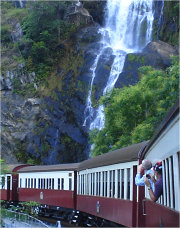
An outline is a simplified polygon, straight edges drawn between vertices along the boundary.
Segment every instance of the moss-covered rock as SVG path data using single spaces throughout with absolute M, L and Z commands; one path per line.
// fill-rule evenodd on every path
M 170 56 L 173 55 L 178 55 L 177 49 L 173 47 L 173 46 L 161 41 L 153 41 L 155 42 L 151 42 L 143 49 L 142 53 L 133 53 L 127 54 L 125 61 L 123 70 L 118 79 L 115 85 L 116 88 L 120 88 L 124 86 L 133 85 L 137 83 L 139 79 L 138 73 L 138 69 L 139 67 L 147 65 L 148 66 L 152 66 L 157 69 L 164 69 L 171 65 Z

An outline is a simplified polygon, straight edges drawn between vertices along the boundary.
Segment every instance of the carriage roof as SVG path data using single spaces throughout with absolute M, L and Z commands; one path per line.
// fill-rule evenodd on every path
M 148 140 L 137 144 L 134 144 L 130 146 L 110 152 L 98 156 L 84 161 L 80 163 L 78 169 L 79 171 L 82 170 L 86 169 L 99 167 L 104 166 L 121 163 L 129 162 L 138 160 L 138 154 L 140 150 L 144 149 L 144 148 L 147 144 Z
M 77 168 L 79 164 L 80 163 L 71 163 L 67 164 L 62 164 L 50 165 L 46 165 L 30 166 L 26 167 L 19 170 L 19 173 L 28 172 L 44 172 L 49 171 L 47 172 L 56 171 L 72 171 L 77 170 Z

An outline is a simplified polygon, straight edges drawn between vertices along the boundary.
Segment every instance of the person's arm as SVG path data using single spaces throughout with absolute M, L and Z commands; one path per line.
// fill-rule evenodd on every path
M 158 198 L 155 197 L 153 191 L 151 187 L 151 185 L 148 179 L 146 177 L 145 179 L 144 182 L 145 180 L 145 185 L 148 187 L 149 195 L 152 201 L 155 202 L 156 202 Z
M 144 180 L 144 175 L 142 178 L 140 173 L 137 173 L 135 179 L 135 184 L 138 186 L 144 186 L 145 185 Z
M 135 184 L 138 186 L 144 186 L 145 185 L 144 182 L 144 177 L 141 176 L 141 174 L 143 171 L 143 169 L 142 164 L 138 166 L 137 169 L 137 173 L 135 179 Z

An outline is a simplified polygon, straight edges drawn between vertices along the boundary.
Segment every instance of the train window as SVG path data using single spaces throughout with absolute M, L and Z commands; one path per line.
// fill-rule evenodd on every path
M 22 178 L 20 178 L 20 189 L 22 186 Z
M 60 178 L 58 178 L 58 190 L 60 190 Z
M 101 173 L 99 171 L 99 189 L 98 187 L 99 191 L 98 194 L 100 197 L 101 187 Z
M 61 190 L 64 190 L 64 178 L 62 178 L 61 181 Z
M 118 187 L 117 194 L 118 192 L 117 197 L 120 198 L 121 188 L 121 177 L 120 179 L 121 170 L 118 169 Z
M 3 175 L 1 178 L 1 184 L 3 190 L 5 187 L 5 177 Z
M 113 197 L 113 193 L 112 184 L 112 171 L 110 171 L 110 180 L 109 178 L 110 183 L 109 187 L 110 193 L 110 197 Z
M 171 188 L 171 207 L 174 208 L 175 208 L 175 201 L 174 186 L 174 177 L 173 166 L 174 168 L 173 162 L 173 158 L 171 155 L 170 160 L 170 164 L 171 176 L 171 180 L 170 184 Z
M 82 175 L 80 175 L 80 194 L 82 194 Z
M 90 195 L 92 195 L 92 172 L 90 175 Z
M 98 197 L 98 186 L 99 188 L 98 184 L 98 181 L 99 177 L 97 172 L 96 175 L 96 194 Z
M 54 178 L 52 178 L 52 189 L 54 189 Z
M 69 190 L 72 190 L 72 178 L 69 178 Z
M 25 180 L 25 188 L 27 188 L 27 177 Z
M 87 174 L 87 195 L 89 195 L 89 191 L 90 185 L 89 184 L 90 178 L 90 174 Z
M 28 188 L 30 188 L 30 178 L 28 178 Z
M 115 197 L 115 170 L 113 170 L 113 189 L 112 187 L 113 193 L 113 197 Z
M 107 193 L 108 181 L 108 171 L 105 171 L 105 197 L 107 197 Z
M 128 184 L 127 195 L 127 199 L 130 199 L 130 168 L 128 168 L 127 171 L 127 178 Z
M 88 174 L 89 176 L 88 182 L 90 183 L 88 183 L 89 189 L 89 195 L 91 195 L 91 174 L 90 173 Z
M 40 187 L 42 190 L 43 186 L 43 179 L 41 177 L 41 187 Z
M 38 187 L 40 190 L 40 178 L 38 178 Z
M 31 178 L 31 188 L 33 188 L 33 178 Z
M 34 178 L 34 188 L 36 188 L 36 178 Z
M 82 175 L 80 175 L 80 194 L 82 194 Z
M 46 179 L 44 177 L 43 183 L 43 187 L 45 190 L 46 186 Z
M 78 175 L 78 194 L 80 194 L 80 175 Z
M 122 183 L 121 188 L 121 197 L 119 198 L 124 199 L 124 169 L 122 169 L 121 172 L 121 185 Z
M 46 189 L 49 189 L 49 181 L 47 177 L 46 182 Z
M 85 195 L 87 195 L 87 174 L 85 174 Z
M 93 189 L 93 194 L 91 195 L 95 195 L 95 173 L 93 173 L 93 187 L 92 191 Z
M 88 193 L 87 192 L 87 175 L 85 173 L 84 178 L 84 194 Z
M 49 178 L 49 189 L 51 189 L 51 178 Z
M 84 179 L 84 175 L 82 175 L 83 177 L 83 181 L 82 186 L 83 184 L 83 189 L 82 194 L 84 194 L 84 189 L 85 191 L 84 186 L 84 182 L 85 184 Z
M 104 196 L 104 190 L 105 186 L 104 175 L 104 170 L 102 173 L 102 196 Z
M 86 194 L 86 174 L 84 174 L 84 194 Z

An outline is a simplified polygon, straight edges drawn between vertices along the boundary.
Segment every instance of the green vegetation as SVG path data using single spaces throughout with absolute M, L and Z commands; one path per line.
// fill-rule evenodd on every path
M 61 142 L 61 143 L 65 149 L 65 152 L 57 155 L 57 160 L 62 161 L 66 163 L 70 163 L 78 160 L 81 161 L 85 159 L 85 156 L 82 152 L 84 148 L 83 147 L 80 143 L 73 141 L 73 139 L 66 134 L 64 134 L 62 133 L 60 138 Z
M 76 26 L 63 20 L 66 9 L 70 2 L 62 1 L 47 2 L 39 1 L 33 3 L 29 2 L 26 8 L 15 8 L 12 2 L 2 2 L 2 13 L 1 40 L 3 45 L 2 52 L 2 72 L 6 72 L 6 70 L 17 70 L 18 64 L 26 62 L 24 70 L 23 68 L 24 73 L 35 72 L 36 76 L 35 83 L 43 85 L 43 84 L 47 85 L 47 79 L 53 70 L 61 60 L 66 53 L 66 44 L 72 33 L 76 31 Z M 14 78 L 14 92 L 22 95 L 35 94 L 36 92 L 32 85 L 27 85 L 25 86 L 21 84 L 19 78 Z M 23 36 L 17 43 L 13 44 L 11 37 L 11 33 L 14 27 L 18 23 L 20 23 L 23 31 Z M 73 66 L 75 63 L 73 60 Z
M 60 58 L 65 54 L 65 48 L 63 44 L 65 40 L 69 38 L 70 34 L 76 29 L 74 25 L 68 23 L 62 19 L 64 15 L 63 15 L 68 4 L 69 3 L 63 2 L 38 2 L 29 5 L 30 8 L 29 13 L 22 21 L 22 27 L 24 34 L 23 41 L 19 43 L 19 47 L 24 57 L 27 62 L 27 71 L 35 71 L 38 81 L 45 81 L 48 76 L 49 76 L 53 66 L 58 63 Z
M 3 175 L 7 173 L 8 171 L 8 169 L 6 165 L 5 166 L 5 161 L 2 159 L 0 159 L 0 174 Z
M 128 54 L 128 61 L 133 62 L 139 63 L 143 65 L 145 61 L 145 60 L 144 56 L 139 56 L 135 54 Z
M 31 201 L 27 202 L 21 202 L 21 206 L 23 206 L 23 210 L 24 212 L 32 215 L 36 215 L 35 210 L 33 210 L 37 207 L 40 207 L 40 204 L 35 201 Z
M 179 72 L 178 57 L 172 57 L 172 66 L 166 69 L 166 71 L 160 70 L 156 70 L 149 66 L 146 66 L 139 68 L 140 80 L 136 85 L 113 90 L 112 94 L 110 94 L 102 98 L 101 101 L 105 106 L 105 115 L 106 119 L 105 128 L 100 131 L 95 130 L 91 132 L 90 137 L 91 143 L 95 144 L 92 154 L 94 156 L 105 153 L 111 150 L 124 147 L 134 143 L 138 143 L 151 138 L 155 129 L 159 124 L 169 109 L 175 102 L 178 96 L 179 86 Z
M 178 45 L 179 43 L 179 9 L 180 3 L 177 1 L 165 1 L 164 4 L 163 25 L 159 34 L 159 39 L 170 44 L 174 45 Z
M 40 158 L 37 158 L 32 155 L 28 154 L 26 150 L 26 145 L 24 143 L 20 142 L 19 143 L 16 139 L 16 144 L 15 148 L 13 152 L 16 157 L 18 161 L 23 163 L 26 164 L 36 165 L 41 163 L 40 160 Z

